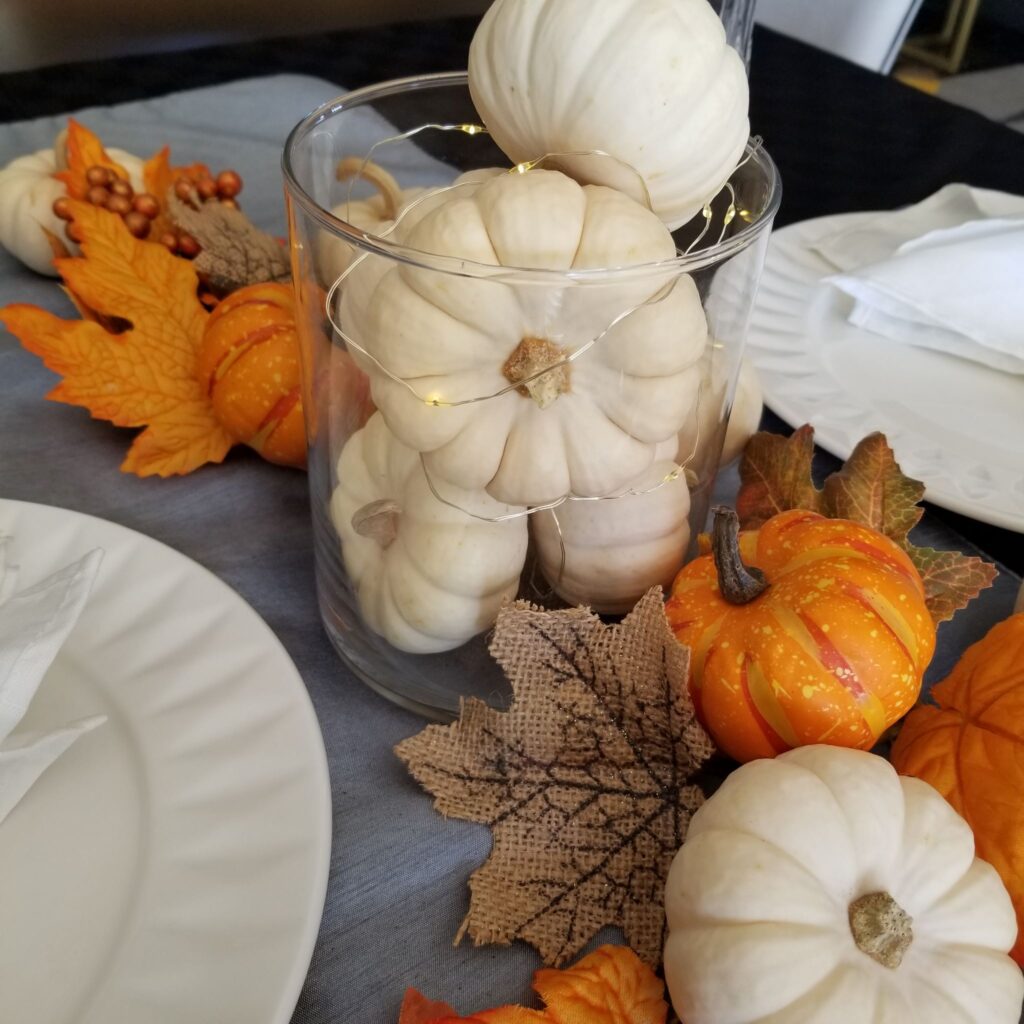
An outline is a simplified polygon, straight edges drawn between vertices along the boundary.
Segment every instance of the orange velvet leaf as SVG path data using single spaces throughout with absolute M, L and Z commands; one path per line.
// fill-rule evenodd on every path
M 1021 802 L 1024 789 L 1024 659 L 1024 614 L 1017 614 L 993 627 L 986 636 L 968 649 L 946 679 L 931 689 L 937 706 L 924 705 L 915 709 L 906 719 L 890 756 L 899 773 L 920 778 L 937 789 L 974 830 L 977 855 L 994 866 L 1010 893 L 1017 914 L 1019 935 L 1011 956 L 1024 966 L 1024 815 Z
M 447 1004 L 430 1002 L 414 989 L 407 990 L 398 1024 L 665 1024 L 669 1008 L 664 999 L 664 984 L 630 947 L 605 945 L 567 969 L 541 969 L 534 974 L 533 987 L 546 1003 L 546 1010 L 540 1011 L 513 1005 L 484 1011 L 468 1017 L 459 1017 Z M 431 1016 L 438 1009 L 439 1015 Z
M 547 1006 L 547 1015 L 554 1024 L 665 1024 L 668 1008 L 664 998 L 664 985 L 653 972 L 630 948 L 621 946 L 603 946 L 566 970 L 541 969 L 534 976 L 534 987 Z
M 69 196 L 75 199 L 84 199 L 90 186 L 86 178 L 86 172 L 90 167 L 97 166 L 108 168 L 118 177 L 127 181 L 129 177 L 127 170 L 109 156 L 99 138 L 86 127 L 69 117 L 66 139 L 67 169 L 59 172 L 54 177 L 63 182 Z
M 208 314 L 196 298 L 197 276 L 189 261 L 172 256 L 163 246 L 134 239 L 118 216 L 84 202 L 72 202 L 72 213 L 83 234 L 82 257 L 56 260 L 56 266 L 69 289 L 98 315 L 128 322 L 128 329 L 114 334 L 95 320 L 66 321 L 36 306 L 17 304 L 0 309 L 0 321 L 32 352 L 63 379 L 46 397 L 88 409 L 93 416 L 123 427 L 146 427 L 135 439 L 121 468 L 140 476 L 185 474 L 208 462 L 221 462 L 234 442 L 215 417 L 211 403 L 197 378 L 197 356 Z
M 154 196 L 160 204 L 160 212 L 152 224 L 149 237 L 157 240 L 165 233 L 174 230 L 175 226 L 167 211 L 167 196 L 179 176 L 193 179 L 202 174 L 209 174 L 209 169 L 207 165 L 200 163 L 177 167 L 171 166 L 169 146 L 165 146 L 145 162 L 143 170 L 143 178 L 146 191 Z
M 451 1017 L 457 1012 L 447 1003 L 430 1001 L 414 988 L 408 988 L 405 994 L 399 1016 L 399 1024 L 431 1024 L 440 1018 Z

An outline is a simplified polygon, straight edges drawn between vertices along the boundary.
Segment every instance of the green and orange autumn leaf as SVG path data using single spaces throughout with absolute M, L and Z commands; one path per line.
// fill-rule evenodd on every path
M 925 512 L 919 503 L 926 492 L 923 484 L 903 474 L 883 433 L 874 433 L 860 441 L 844 465 L 817 487 L 813 479 L 814 430 L 805 424 L 788 437 L 764 432 L 755 435 L 747 445 L 740 467 L 741 486 L 736 505 L 743 529 L 756 529 L 778 513 L 796 508 L 816 512 L 829 518 L 849 519 L 887 536 L 906 551 L 923 579 L 928 608 L 935 623 L 948 620 L 994 581 L 998 571 L 979 557 L 915 546 L 908 536 Z
M 197 356 L 208 314 L 197 299 L 197 274 L 189 262 L 171 255 L 163 245 L 134 239 L 118 216 L 86 203 L 73 200 L 70 210 L 83 235 L 82 256 L 54 261 L 66 285 L 81 302 L 101 316 L 129 323 L 125 331 L 116 334 L 94 320 L 67 321 L 33 305 L 15 304 L 0 310 L 0 322 L 63 380 L 46 397 L 87 409 L 93 416 L 123 427 L 144 428 L 133 442 L 121 469 L 142 476 L 167 476 L 188 473 L 206 463 L 222 461 L 234 442 L 218 422 L 196 374 Z

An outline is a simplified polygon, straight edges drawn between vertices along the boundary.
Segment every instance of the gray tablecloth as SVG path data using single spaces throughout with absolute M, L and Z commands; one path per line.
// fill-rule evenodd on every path
M 486 828 L 438 817 L 392 753 L 393 744 L 423 727 L 421 720 L 375 696 L 342 667 L 320 627 L 314 593 L 309 510 L 305 474 L 273 467 L 238 448 L 223 467 L 207 468 L 183 479 L 140 480 L 117 471 L 131 435 L 88 417 L 87 412 L 42 400 L 56 379 L 7 335 L 0 335 L 0 496 L 66 507 L 109 519 L 165 542 L 215 572 L 253 605 L 280 637 L 302 674 L 319 716 L 330 766 L 334 814 L 334 845 L 325 913 L 309 976 L 292 1021 L 298 1024 L 394 1024 L 404 989 L 411 984 L 465 1012 L 508 1001 L 528 1001 L 529 980 L 539 961 L 521 942 L 510 948 L 452 947 L 452 939 L 467 908 L 466 878 L 487 856 L 490 840 Z M 235 167 L 245 178 L 244 208 L 259 225 L 280 234 L 285 230 L 278 165 L 282 143 L 291 126 L 310 109 L 340 90 L 329 83 L 295 75 L 227 85 L 80 115 L 108 143 L 145 155 L 169 141 L 177 161 Z M 940 631 L 940 648 L 928 679 L 940 678 L 962 649 L 1010 611 L 1018 582 L 1005 572 L 996 587 Z M 0 253 L 0 304 L 26 300 L 71 315 L 57 288 Z M 0 163 L 49 143 L 63 121 L 48 119 L 0 127 Z M 964 547 L 963 542 L 938 525 L 924 523 L 918 540 L 942 547 Z M 726 493 L 736 480 L 729 475 L 720 485 Z M 609 931 L 598 940 L 615 941 Z

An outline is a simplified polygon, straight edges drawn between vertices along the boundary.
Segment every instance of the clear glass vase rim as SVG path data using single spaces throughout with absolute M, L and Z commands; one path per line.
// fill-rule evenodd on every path
M 689 255 L 679 255 L 665 260 L 612 268 L 553 270 L 493 265 L 432 253 L 406 246 L 363 230 L 337 217 L 317 203 L 299 182 L 292 166 L 291 153 L 315 126 L 348 110 L 385 97 L 417 89 L 445 86 L 468 85 L 468 72 L 453 71 L 394 79 L 357 89 L 327 101 L 312 111 L 291 130 L 285 143 L 282 159 L 282 169 L 286 187 L 292 198 L 314 220 L 361 251 L 425 269 L 467 277 L 541 284 L 564 283 L 612 283 L 653 275 L 692 273 L 725 261 L 747 248 L 770 227 L 781 202 L 782 190 L 781 179 L 776 165 L 763 145 L 747 144 L 746 153 L 764 172 L 768 188 L 767 200 L 757 218 L 727 239 Z

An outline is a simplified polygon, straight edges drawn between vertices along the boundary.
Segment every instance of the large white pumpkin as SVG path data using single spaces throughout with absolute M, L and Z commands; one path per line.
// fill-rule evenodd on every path
M 749 133 L 747 80 L 742 60 L 727 44 L 722 23 L 706 0 L 496 0 L 481 21 L 469 52 L 469 85 L 476 108 L 498 145 L 515 162 L 537 159 L 547 154 L 604 153 L 610 156 L 565 156 L 556 163 L 578 180 L 614 186 L 640 199 L 645 195 L 636 175 L 642 176 L 655 210 L 672 229 L 686 222 L 718 193 L 741 158 Z
M 975 857 L 972 831 L 935 790 L 920 780 L 900 777 L 886 760 L 866 752 L 814 745 L 742 766 L 695 815 L 667 880 L 666 901 L 669 935 L 665 950 L 665 975 L 677 1014 L 689 1024 L 1018 1024 L 1024 989 L 1020 968 L 1007 956 L 1018 931 L 1011 901 L 994 868 Z
M 343 291 L 340 317 L 357 361 L 370 374 L 374 401 L 399 439 L 422 452 L 431 473 L 464 489 L 486 489 L 497 501 L 537 507 L 570 494 L 589 496 L 611 494 L 652 464 L 657 444 L 677 434 L 689 414 L 700 378 L 694 367 L 707 341 L 706 319 L 693 279 L 667 270 L 632 277 L 628 283 L 580 284 L 557 273 L 543 283 L 486 279 L 401 264 Z M 672 259 L 676 250 L 667 229 L 651 212 L 619 192 L 599 186 L 582 187 L 559 172 L 538 170 L 490 178 L 467 196 L 457 192 L 414 227 L 404 241 L 412 249 L 492 266 L 562 271 L 628 266 Z M 572 353 L 580 353 L 569 365 L 549 369 Z
M 499 523 L 485 521 L 525 510 L 502 505 L 484 494 L 463 492 L 448 485 L 438 489 L 446 501 L 434 497 L 418 455 L 393 437 L 378 412 L 346 443 L 337 466 L 338 483 L 331 501 L 331 517 L 341 539 L 344 562 L 366 623 L 395 647 L 413 653 L 435 653 L 455 648 L 492 625 L 503 602 L 515 598 L 527 548 L 528 529 L 525 515 Z
M 0 171 L 0 245 L 23 263 L 38 273 L 50 276 L 58 276 L 53 264 L 54 255 L 44 229 L 59 237 L 71 252 L 78 252 L 78 247 L 68 240 L 64 232 L 66 224 L 54 214 L 52 207 L 55 200 L 66 194 L 65 186 L 53 176 L 60 168 L 54 147 L 16 158 Z M 119 149 L 110 149 L 107 154 L 125 169 L 135 190 L 143 191 L 142 160 Z M 61 136 L 56 145 L 63 145 Z
M 625 489 L 622 496 L 606 499 L 567 501 L 553 510 L 540 511 L 530 517 L 541 570 L 558 595 L 570 605 L 585 604 L 601 614 L 626 614 L 649 589 L 658 584 L 667 590 L 682 564 L 690 538 L 689 523 L 690 497 L 686 479 L 677 464 L 675 440 L 660 445 L 655 462 Z

